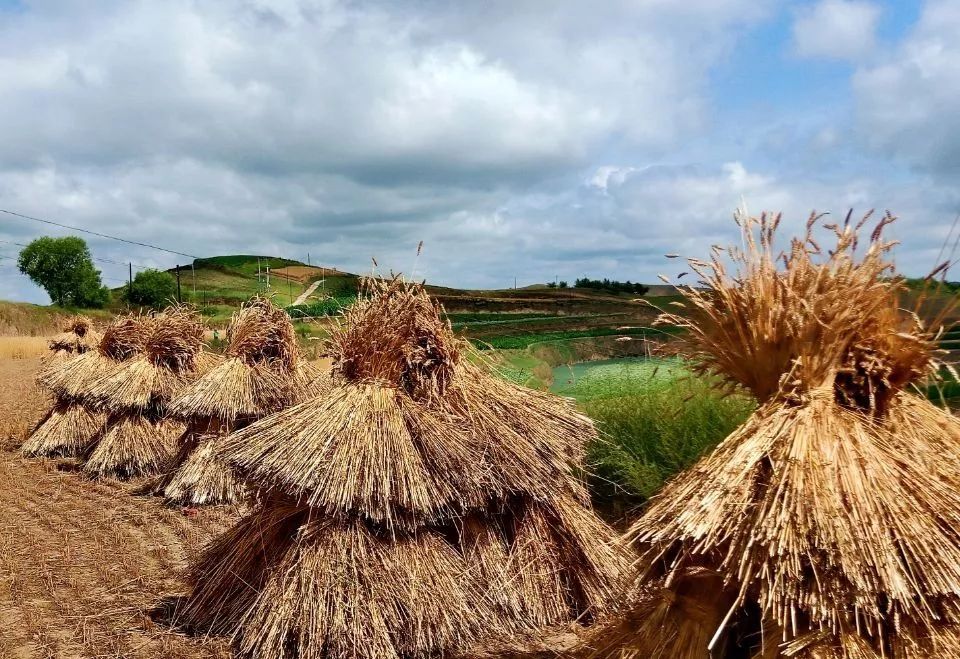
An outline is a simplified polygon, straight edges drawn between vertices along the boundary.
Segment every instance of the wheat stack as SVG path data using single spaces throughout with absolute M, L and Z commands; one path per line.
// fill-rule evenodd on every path
M 114 362 L 113 367 L 98 371 L 98 377 L 90 377 L 81 400 L 91 408 L 108 413 L 106 428 L 96 439 L 84 468 L 87 473 L 96 476 L 112 475 L 127 477 L 148 474 L 162 466 L 176 449 L 176 438 L 183 430 L 182 425 L 164 418 L 168 402 L 203 371 L 217 362 L 216 358 L 202 351 L 203 326 L 197 313 L 184 307 L 173 307 L 145 322 L 118 324 L 101 351 Z
M 83 468 L 86 473 L 97 476 L 111 475 L 119 477 L 132 477 L 152 473 L 161 467 L 175 449 L 176 439 L 183 430 L 182 424 L 139 414 L 126 414 L 110 415 L 106 428 L 96 439 Z
M 719 249 L 709 262 L 692 261 L 704 289 L 686 288 L 688 314 L 665 314 L 663 321 L 687 328 L 687 352 L 696 358 L 702 371 L 722 375 L 729 387 L 742 387 L 754 394 L 760 405 L 752 417 L 695 466 L 672 480 L 653 501 L 626 537 L 642 554 L 638 602 L 615 628 L 600 631 L 591 643 L 595 656 L 696 658 L 727 657 L 835 659 L 960 657 L 960 479 L 958 471 L 960 423 L 907 388 L 938 372 L 936 332 L 923 328 L 917 315 L 900 310 L 904 284 L 893 275 L 882 230 L 893 218 L 883 217 L 860 255 L 857 235 L 866 220 L 832 227 L 837 243 L 824 255 L 813 237 L 814 215 L 803 238 L 794 240 L 779 259 L 773 247 L 779 217 L 755 220 L 740 217 L 745 247 L 729 254 L 739 271 L 728 276 Z M 701 610 L 692 611 L 682 594 L 694 589 Z
M 136 314 L 119 318 L 106 328 L 95 350 L 90 350 L 59 361 L 38 376 L 38 383 L 52 391 L 54 395 L 78 400 L 84 398 L 89 387 L 95 382 L 112 372 L 121 364 L 143 350 L 153 319 Z
M 93 327 L 91 320 L 84 316 L 73 316 L 62 328 L 62 332 L 50 338 L 49 347 L 54 356 L 63 356 L 83 353 L 95 349 L 99 342 L 101 336 Z
M 29 457 L 48 456 L 75 456 L 84 454 L 106 422 L 106 415 L 90 410 L 82 404 L 71 401 L 58 400 L 38 424 L 20 449 L 22 454 Z
M 585 622 L 608 612 L 628 570 L 625 554 L 614 545 L 612 532 L 591 511 L 578 473 L 583 443 L 596 435 L 592 424 L 568 402 L 502 382 L 465 359 L 469 346 L 456 337 L 422 287 L 395 280 L 365 282 L 364 295 L 347 313 L 327 345 L 334 366 L 327 392 L 261 420 L 216 442 L 214 452 L 237 471 L 257 494 L 257 506 L 236 526 L 207 548 L 190 572 L 193 590 L 184 612 L 193 623 L 233 637 L 243 656 L 378 658 L 451 655 L 500 644 L 511 635 L 537 632 L 548 626 Z
M 145 319 L 134 316 L 116 320 L 101 336 L 92 329 L 88 320 L 79 316 L 63 329 L 74 339 L 56 341 L 69 347 L 62 357 L 50 362 L 37 376 L 39 386 L 50 390 L 54 397 L 54 405 L 21 448 L 23 454 L 31 457 L 42 456 L 82 456 L 92 444 L 106 422 L 106 415 L 86 404 L 83 399 L 89 387 L 116 367 L 120 362 L 142 346 Z M 88 342 L 95 340 L 97 350 L 88 349 Z
M 188 425 L 180 441 L 180 450 L 166 468 L 167 473 L 155 483 L 153 489 L 170 503 L 181 505 L 232 503 L 243 492 L 227 465 L 217 459 L 214 444 L 219 437 L 302 399 L 304 392 L 313 391 L 313 381 L 324 379 L 299 357 L 294 329 L 287 313 L 265 298 L 257 297 L 244 305 L 234 316 L 228 329 L 225 359 L 183 390 L 170 406 L 170 413 Z

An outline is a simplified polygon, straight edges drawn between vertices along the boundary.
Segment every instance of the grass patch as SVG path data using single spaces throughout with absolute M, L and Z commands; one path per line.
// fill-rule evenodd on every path
M 603 440 L 588 446 L 588 462 L 591 472 L 591 490 L 598 507 L 617 518 L 639 505 L 661 488 L 667 479 L 690 466 L 746 420 L 755 405 L 745 395 L 722 398 L 711 389 L 709 381 L 691 376 L 680 361 L 638 362 L 590 370 L 564 393 L 576 397 L 584 412 L 596 421 Z
M 545 314 L 541 316 L 522 318 L 510 318 L 520 314 L 491 314 L 494 318 L 487 320 L 459 321 L 450 321 L 454 329 L 461 329 L 473 327 L 486 327 L 514 325 L 533 325 L 545 323 L 570 322 L 588 320 L 601 317 L 599 314 L 577 315 L 562 316 L 553 314 Z
M 511 381 L 536 389 L 546 389 L 550 382 L 552 370 L 547 363 L 525 350 L 508 350 L 496 352 L 494 362 L 498 374 Z
M 356 300 L 356 296 L 341 296 L 339 297 L 332 297 L 310 303 L 287 307 L 286 309 L 291 318 L 297 319 L 302 318 L 316 318 L 328 316 L 340 315 L 345 308 L 353 304 Z

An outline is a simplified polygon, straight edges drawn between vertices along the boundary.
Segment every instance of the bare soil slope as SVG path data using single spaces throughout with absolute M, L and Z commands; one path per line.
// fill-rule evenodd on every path
M 164 507 L 157 499 L 133 495 L 136 484 L 93 482 L 70 469 L 69 463 L 22 459 L 13 448 L 43 412 L 47 401 L 31 384 L 40 360 L 0 360 L 0 428 L 7 443 L 0 455 L 0 659 L 84 657 L 177 658 L 226 657 L 230 654 L 223 640 L 197 639 L 172 631 L 168 624 L 154 621 L 150 612 L 166 598 L 185 592 L 179 572 L 199 547 L 228 523 L 235 512 L 230 510 L 183 511 Z

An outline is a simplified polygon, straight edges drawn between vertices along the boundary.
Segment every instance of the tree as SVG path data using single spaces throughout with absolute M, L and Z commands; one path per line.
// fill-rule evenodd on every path
M 95 269 L 86 241 L 74 235 L 60 238 L 44 237 L 34 240 L 19 253 L 18 269 L 47 292 L 53 303 L 59 306 L 94 308 L 103 307 L 109 300 L 109 291 L 102 283 L 99 271 Z
M 564 289 L 565 289 L 568 287 L 568 283 L 565 281 L 560 281 L 558 285 L 559 285 L 559 288 Z
M 649 287 L 640 283 L 634 283 L 629 280 L 622 282 L 605 278 L 601 280 L 593 280 L 585 277 L 575 280 L 574 288 L 584 288 L 615 293 L 620 293 L 624 292 L 634 294 L 644 295 L 649 291 Z
M 152 269 L 147 269 L 138 273 L 130 286 L 125 289 L 123 295 L 125 301 L 131 305 L 156 308 L 158 309 L 170 303 L 176 297 L 176 280 L 169 272 Z

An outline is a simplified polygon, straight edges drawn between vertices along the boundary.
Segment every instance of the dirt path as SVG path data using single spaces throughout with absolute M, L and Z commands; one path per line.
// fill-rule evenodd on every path
M 310 296 L 314 293 L 321 283 L 319 280 L 314 282 L 299 296 L 296 299 L 292 304 L 294 306 L 300 305 L 305 303 Z
M 133 495 L 136 484 L 94 482 L 69 469 L 69 464 L 46 460 L 25 460 L 9 448 L 0 453 L 0 659 L 122 657 L 151 659 L 162 657 L 182 658 L 225 657 L 230 655 L 223 640 L 189 638 L 153 621 L 148 613 L 164 598 L 184 593 L 180 572 L 197 549 L 235 517 L 235 510 L 204 510 L 189 518 L 180 510 L 167 508 L 154 498 Z M 43 396 L 29 385 L 37 364 L 12 364 L 0 362 L 0 431 L 13 432 L 17 441 L 23 428 L 29 428 L 46 406 Z

